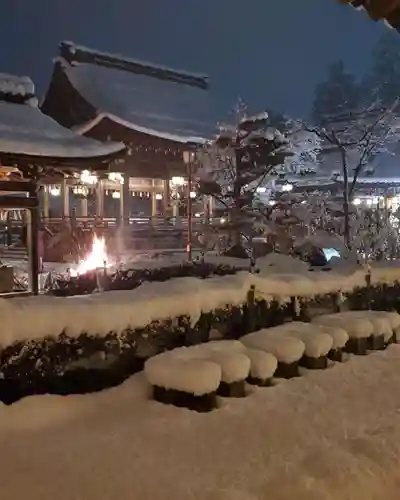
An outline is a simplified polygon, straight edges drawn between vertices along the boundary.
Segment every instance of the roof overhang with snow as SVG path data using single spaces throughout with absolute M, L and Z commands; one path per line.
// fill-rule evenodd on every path
M 384 20 L 390 27 L 394 28 L 398 31 L 400 31 L 400 0 L 339 0 L 339 3 L 348 4 L 357 9 L 366 11 L 369 17 L 375 21 Z
M 0 163 L 4 165 L 13 165 L 21 163 L 30 164 L 69 166 L 78 167 L 94 162 L 99 166 L 104 166 L 125 155 L 126 147 L 121 143 L 102 143 L 79 135 L 61 126 L 48 116 L 43 114 L 37 106 L 33 83 L 28 77 L 17 77 L 10 75 L 0 74 Z
M 80 133 L 86 133 L 106 118 L 134 131 L 179 143 L 201 143 L 215 135 L 215 126 L 211 114 L 210 96 L 208 91 L 208 81 L 206 76 L 180 71 L 94 50 L 68 42 L 62 42 L 60 46 L 60 57 L 55 60 L 73 87 L 83 99 L 96 109 L 97 115 L 94 119 L 76 129 Z

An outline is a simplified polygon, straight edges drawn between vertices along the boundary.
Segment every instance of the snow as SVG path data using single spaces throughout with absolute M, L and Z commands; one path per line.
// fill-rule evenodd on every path
M 304 354 L 309 357 L 316 358 L 326 356 L 333 346 L 333 338 L 329 334 L 313 331 L 311 324 L 309 329 L 305 328 L 300 325 L 299 328 L 297 322 L 291 323 L 276 327 L 276 333 L 299 339 L 304 343 L 305 347 Z
M 299 361 L 305 352 L 305 344 L 300 340 L 294 337 L 283 335 L 284 330 L 282 329 L 277 330 L 275 327 L 257 331 L 246 335 L 241 338 L 241 342 L 247 347 L 252 349 L 261 350 L 269 353 L 276 357 L 279 362 L 290 364 Z
M 373 315 L 378 317 L 382 317 L 388 320 L 390 324 L 392 329 L 394 330 L 400 327 L 400 316 L 397 312 L 379 311 L 368 311 L 368 315 Z
M 379 315 L 375 315 L 373 311 L 347 311 L 344 315 L 348 316 L 350 319 L 354 318 L 358 318 L 368 320 L 372 324 L 373 328 L 373 335 L 377 336 L 384 335 L 385 341 L 389 341 L 393 334 L 393 332 L 389 318 L 384 316 L 382 313 Z
M 208 79 L 207 74 L 194 73 L 183 70 L 178 70 L 167 66 L 157 65 L 148 61 L 139 60 L 134 58 L 126 57 L 120 54 L 106 52 L 97 50 L 69 41 L 63 41 L 59 44 L 61 48 L 67 48 L 73 58 L 76 58 L 77 51 L 91 56 L 97 60 L 104 58 L 109 59 L 116 63 L 127 63 L 138 67 L 138 69 L 143 68 L 152 69 L 169 74 L 178 78 L 184 78 L 200 80 L 206 84 Z
M 74 132 L 81 135 L 85 135 L 105 119 L 108 119 L 124 127 L 147 135 L 159 137 L 168 140 L 181 143 L 194 143 L 200 145 L 205 143 L 207 139 L 203 137 L 183 135 L 185 133 L 183 132 L 179 134 L 163 132 L 147 127 L 137 125 L 130 122 L 110 113 L 103 113 L 98 114 L 94 119 L 81 126 L 75 128 Z
M 244 346 L 237 342 L 221 341 L 174 349 L 155 356 L 146 361 L 144 372 L 146 377 L 150 384 L 170 389 L 178 390 L 198 395 L 207 394 L 215 391 L 221 382 L 230 383 L 246 380 L 250 372 L 250 358 L 246 355 Z M 217 370 L 212 366 L 218 366 Z
M 153 357 L 146 361 L 144 372 L 149 383 L 154 386 L 181 391 L 199 396 L 215 392 L 219 387 L 221 379 L 221 368 L 218 364 L 206 359 L 180 356 L 175 356 L 168 352 Z
M 124 151 L 125 147 L 122 143 L 103 143 L 80 136 L 62 127 L 56 122 L 36 108 L 28 105 L 19 105 L 0 101 L 0 151 L 4 153 L 10 153 L 46 157 L 56 157 L 72 159 L 81 158 L 101 157 Z
M 101 65 L 101 60 L 98 64 L 82 63 L 70 65 L 66 60 L 61 59 L 61 68 L 75 89 L 98 110 L 98 116 L 107 117 L 137 131 L 179 142 L 195 142 L 214 136 L 215 121 L 213 117 L 210 96 L 206 90 L 197 85 L 188 84 L 189 80 L 198 77 L 162 68 L 157 68 L 153 75 L 145 74 L 144 69 L 140 74 L 140 67 L 144 68 L 149 66 L 134 60 L 135 72 Z M 169 79 L 157 76 L 160 71 L 174 73 L 175 77 Z M 86 124 L 83 130 L 87 130 L 94 125 Z M 90 49 L 83 48 L 84 52 L 93 53 Z M 108 57 L 116 58 L 109 53 Z M 124 59 L 124 63 L 130 60 Z
M 277 366 L 277 359 L 272 355 L 263 351 L 247 348 L 242 342 L 234 340 L 221 340 L 217 341 L 213 341 L 202 344 L 199 348 L 209 352 L 234 352 L 243 354 L 250 359 L 250 375 L 255 378 L 258 378 L 262 380 L 267 380 L 272 377 L 276 370 Z M 248 369 L 247 362 L 240 363 L 240 359 L 238 359 L 238 363 L 242 364 L 242 374 L 240 374 L 238 369 L 233 377 L 239 381 L 242 380 L 245 373 L 248 375 Z
M 350 337 L 355 338 L 366 338 L 371 336 L 374 332 L 374 328 L 371 322 L 365 317 L 350 317 L 345 313 L 337 313 L 333 314 L 323 315 L 317 317 L 312 320 L 312 322 L 317 324 L 333 326 L 337 326 L 344 329 L 348 333 Z
M 272 378 L 277 368 L 278 362 L 275 356 L 267 352 L 255 349 L 247 348 L 245 351 L 245 355 L 249 358 L 251 362 L 250 373 L 251 377 L 262 380 L 268 380 Z
M 4 73 L 0 73 L 0 93 L 9 94 L 16 96 L 35 96 L 35 88 L 34 84 L 30 78 L 26 76 L 21 77 Z
M 333 368 L 286 381 L 269 388 L 257 388 L 246 398 L 224 400 L 218 411 L 202 414 L 147 401 L 147 390 L 141 375 L 131 378 L 120 387 L 96 394 L 81 396 L 43 396 L 28 398 L 10 407 L 0 406 L 0 436 L 2 455 L 0 500 L 18 499 L 45 500 L 81 498 L 87 500 L 111 500 L 116 498 L 194 500 L 291 500 L 398 499 L 398 465 L 400 458 L 400 430 L 397 423 L 400 398 L 398 387 L 398 368 L 400 361 L 400 346 L 394 345 L 387 350 L 364 357 L 352 357 L 349 362 L 336 364 Z
M 240 347 L 240 342 L 232 343 L 228 341 L 221 341 L 219 342 L 206 343 L 189 347 L 183 347 L 172 350 L 157 356 L 168 358 L 173 365 L 175 359 L 206 359 L 215 363 L 221 367 L 221 381 L 229 383 L 245 380 L 248 376 L 250 371 L 250 358 L 246 356 L 244 346 Z
M 246 380 L 249 375 L 251 366 L 251 361 L 244 351 L 244 353 L 225 350 L 209 350 L 205 349 L 204 354 L 207 358 L 220 366 L 222 374 L 221 377 L 221 381 L 229 384 Z
M 350 292 L 356 287 L 365 286 L 366 270 L 359 266 L 349 267 L 338 272 L 308 271 L 304 263 L 294 258 L 277 254 L 273 254 L 258 260 L 260 274 L 252 274 L 243 270 L 234 275 L 207 279 L 187 278 L 172 279 L 162 283 L 144 283 L 135 290 L 103 292 L 87 296 L 79 296 L 64 298 L 49 296 L 29 297 L 0 300 L 3 327 L 0 333 L 0 345 L 7 345 L 16 341 L 31 339 L 41 339 L 45 336 L 57 336 L 64 329 L 69 336 L 78 336 L 83 332 L 101 336 L 113 331 L 120 333 L 128 327 L 135 328 L 144 327 L 153 321 L 187 315 L 194 326 L 202 312 L 207 312 L 230 305 L 242 305 L 246 300 L 249 289 L 254 284 L 256 295 L 268 301 L 275 299 L 283 304 L 293 297 L 312 297 L 327 293 Z M 400 267 L 398 262 L 392 263 L 388 262 L 386 266 L 371 266 L 371 281 L 375 284 L 396 282 L 400 277 Z M 168 258 L 140 260 L 125 266 L 141 268 L 150 267 L 155 268 L 182 263 L 182 255 L 176 255 Z M 246 266 L 246 262 L 211 256 L 206 255 L 206 262 Z M 346 320 L 335 319 L 326 325 L 343 329 L 336 335 L 343 336 L 343 330 L 350 334 Z M 392 330 L 400 327 L 400 316 L 391 312 Z M 356 321 L 368 322 L 367 332 L 374 329 L 366 316 L 367 312 L 362 312 L 363 318 Z
M 332 349 L 339 349 L 344 347 L 349 339 L 349 335 L 347 333 L 343 328 L 335 326 L 322 325 L 299 322 L 295 321 L 294 325 L 297 331 L 303 331 L 312 332 L 314 335 L 325 334 L 329 335 L 332 339 Z
M 172 279 L 162 283 L 144 283 L 135 290 L 103 292 L 90 295 L 65 298 L 49 296 L 28 297 L 0 300 L 2 312 L 2 330 L 0 334 L 0 344 L 5 345 L 17 341 L 31 339 L 40 339 L 46 336 L 56 336 L 64 330 L 70 336 L 78 336 L 83 332 L 95 335 L 105 335 L 111 331 L 120 333 L 128 327 L 141 328 L 156 320 L 161 320 L 184 315 L 189 317 L 192 325 L 196 323 L 201 314 L 231 305 L 241 305 L 246 301 L 250 287 L 254 285 L 256 295 L 268 301 L 275 299 L 284 304 L 292 297 L 312 297 L 329 293 L 352 291 L 356 287 L 365 286 L 366 271 L 361 268 L 355 271 L 350 270 L 346 273 L 301 271 L 302 262 L 297 273 L 285 274 L 280 266 L 263 265 L 261 260 L 260 274 L 252 274 L 246 271 L 241 271 L 234 275 L 207 279 L 187 278 Z M 366 317 L 352 320 L 352 334 L 344 316 L 335 316 L 329 323 L 325 319 L 324 324 L 341 328 L 352 336 L 369 336 L 374 329 L 371 323 Z M 372 281 L 379 284 L 379 279 L 386 283 L 396 281 L 400 275 L 398 267 L 378 268 L 378 278 L 372 266 Z M 365 326 L 365 333 L 361 333 Z

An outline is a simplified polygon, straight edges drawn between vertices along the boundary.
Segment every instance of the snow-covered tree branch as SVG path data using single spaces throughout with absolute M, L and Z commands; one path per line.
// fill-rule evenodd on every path
M 352 200 L 359 177 L 367 168 L 373 168 L 375 160 L 383 154 L 393 154 L 393 146 L 398 142 L 400 130 L 400 121 L 396 113 L 398 106 L 398 99 L 389 107 L 383 108 L 375 104 L 359 112 L 348 113 L 333 117 L 325 122 L 323 126 L 315 127 L 304 126 L 307 131 L 314 134 L 322 140 L 327 148 L 338 155 L 342 175 L 343 189 L 343 198 L 345 217 L 345 234 L 346 244 L 351 248 L 351 239 L 349 223 L 349 204 Z

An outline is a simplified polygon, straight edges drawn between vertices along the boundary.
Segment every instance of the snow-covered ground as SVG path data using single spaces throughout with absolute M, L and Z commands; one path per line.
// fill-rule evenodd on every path
M 271 388 L 256 388 L 246 399 L 224 399 L 220 409 L 208 414 L 200 414 L 147 401 L 143 375 L 135 376 L 118 388 L 92 395 L 63 397 L 43 396 L 28 398 L 10 407 L 0 406 L 0 445 L 4 459 L 0 468 L 0 500 L 20 499 L 33 500 L 113 500 L 117 499 L 173 500 L 397 500 L 399 489 L 400 440 L 398 374 L 400 363 L 400 346 L 394 345 L 384 352 L 378 352 L 365 357 L 353 357 L 347 362 L 321 372 L 309 372 L 303 377 L 282 382 Z

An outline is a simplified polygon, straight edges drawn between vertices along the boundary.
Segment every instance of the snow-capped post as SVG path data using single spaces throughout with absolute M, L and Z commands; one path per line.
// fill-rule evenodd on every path
M 330 150 L 330 154 L 337 153 L 336 161 L 340 164 L 341 177 L 337 176 L 337 181 L 342 183 L 343 189 L 344 233 L 346 246 L 351 250 L 352 242 L 350 218 L 350 207 L 360 175 L 375 166 L 377 159 L 383 155 L 394 155 L 392 148 L 398 143 L 400 135 L 400 121 L 397 114 L 399 101 L 397 98 L 391 106 L 384 108 L 378 103 L 360 110 L 350 111 L 337 115 L 324 117 L 318 126 L 312 127 L 302 124 L 306 130 L 315 134 L 323 141 Z
M 215 140 L 205 145 L 199 155 L 201 165 L 197 172 L 201 195 L 212 196 L 216 201 L 227 220 L 221 227 L 221 231 L 228 233 L 232 244 L 225 254 L 229 256 L 248 259 L 249 257 L 242 243 L 243 236 L 251 241 L 253 234 L 253 226 L 258 214 L 254 207 L 254 201 L 257 190 L 266 180 L 268 176 L 273 174 L 275 168 L 285 163 L 285 159 L 290 155 L 289 142 L 279 130 L 269 124 L 268 113 L 264 112 L 254 116 L 247 115 L 243 106 L 237 109 L 235 125 L 220 126 L 220 132 Z
M 251 285 L 249 290 L 247 294 L 246 309 L 246 317 L 245 315 L 246 323 L 246 333 L 250 333 L 256 331 L 256 323 L 255 290 L 255 285 Z

